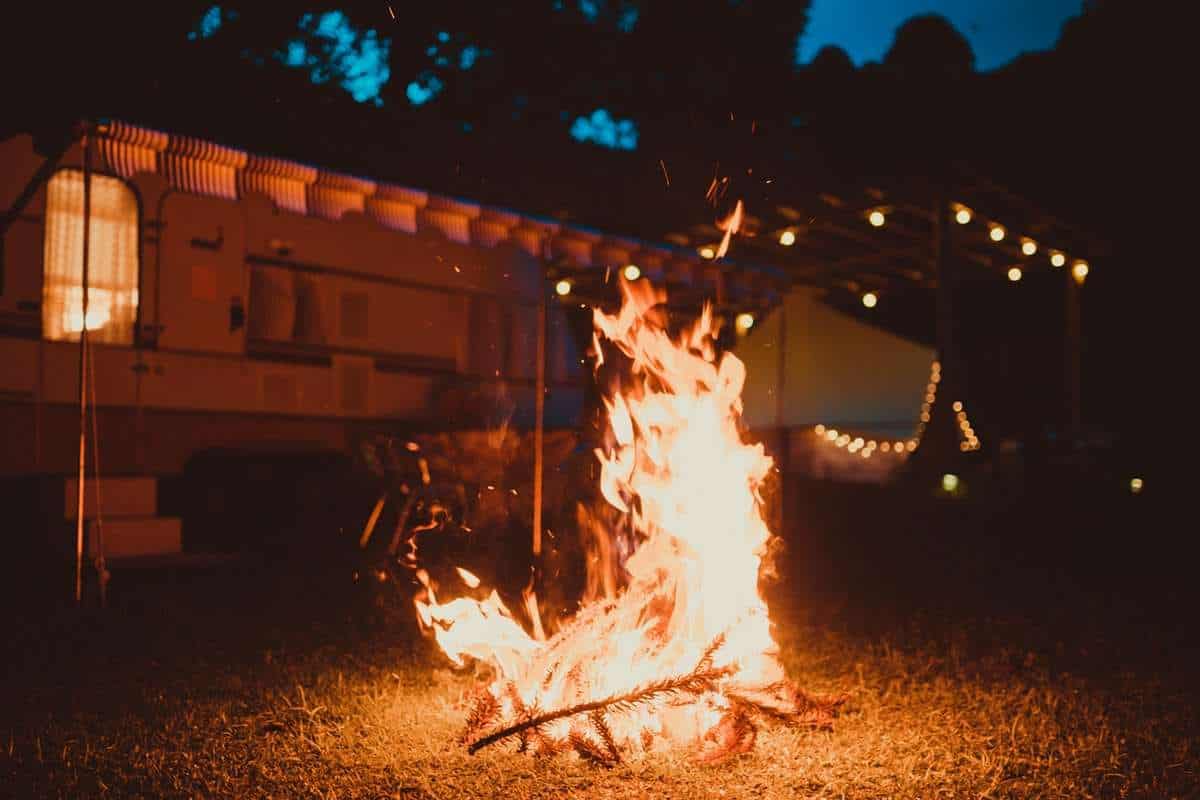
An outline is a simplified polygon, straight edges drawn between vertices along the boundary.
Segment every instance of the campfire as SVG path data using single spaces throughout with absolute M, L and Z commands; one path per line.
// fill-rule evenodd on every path
M 532 590 L 525 592 L 524 626 L 493 590 L 483 601 L 465 595 L 449 600 L 424 569 L 416 571 L 423 588 L 416 599 L 417 618 L 451 661 L 462 666 L 469 657 L 489 664 L 492 678 L 472 699 L 461 741 L 472 752 L 506 741 L 537 754 L 574 753 L 605 766 L 644 752 L 677 747 L 692 748 L 702 760 L 714 760 L 752 748 L 760 722 L 827 726 L 841 701 L 812 697 L 789 682 L 779 661 L 767 607 L 759 592 L 759 579 L 772 534 L 764 520 L 762 486 L 774 464 L 761 445 L 745 442 L 740 424 L 745 367 L 734 355 L 716 353 L 716 324 L 709 306 L 681 335 L 670 334 L 663 305 L 666 295 L 646 282 L 621 282 L 623 303 L 615 315 L 594 309 L 594 351 L 599 368 L 605 354 L 628 361 L 606 391 L 607 427 L 604 447 L 598 449 L 601 495 L 629 524 L 600 531 L 589 561 L 589 591 L 578 612 L 547 639 Z M 479 592 L 476 575 L 459 568 L 462 584 Z

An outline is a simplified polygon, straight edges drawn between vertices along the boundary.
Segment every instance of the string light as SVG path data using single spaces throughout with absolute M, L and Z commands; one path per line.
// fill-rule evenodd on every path
M 861 302 L 867 308 L 873 308 L 877 305 L 878 299 L 876 293 L 868 291 L 862 295 Z
M 784 246 L 793 246 L 796 240 L 796 236 L 794 232 L 790 230 L 785 230 L 780 234 L 779 243 Z
M 564 279 L 558 281 L 555 286 L 556 293 L 560 296 L 566 296 L 570 294 L 572 290 L 572 283 L 568 280 Z
M 704 246 L 699 249 L 698 253 L 703 259 L 710 260 L 715 257 L 715 251 L 712 247 L 708 246 Z
M 959 478 L 954 473 L 947 473 L 942 476 L 941 482 L 941 486 L 944 492 L 949 493 L 953 493 L 958 489 L 959 483 Z
M 1072 276 L 1077 284 L 1082 286 L 1089 272 L 1089 267 L 1086 261 L 1078 260 L 1074 262 L 1072 269 Z
M 891 442 L 885 441 L 867 440 L 860 436 L 854 437 L 821 424 L 815 425 L 813 430 L 818 441 L 822 441 L 840 448 L 845 448 L 852 453 L 856 452 L 864 458 L 871 458 L 876 452 L 892 454 L 897 457 L 904 457 L 916 450 L 923 435 L 930 418 L 930 411 L 936 398 L 937 386 L 941 379 L 941 364 L 935 359 L 931 364 L 925 397 L 921 407 L 920 421 L 917 426 L 914 437 L 906 441 L 898 440 Z
M 964 204 L 958 203 L 950 203 L 950 208 L 954 213 L 954 221 L 962 226 L 974 220 L 974 211 Z M 998 222 L 988 222 L 988 236 L 991 241 L 1002 242 L 1008 235 L 1008 229 Z M 1020 236 L 1021 253 L 1029 257 L 1037 254 L 1040 248 L 1037 241 L 1028 236 Z M 1088 272 L 1087 261 L 1080 259 L 1073 262 L 1073 274 L 1076 283 L 1083 284 Z M 883 210 L 877 208 L 869 211 L 865 218 L 877 228 L 881 228 L 887 220 Z M 1051 266 L 1060 267 L 1067 264 L 1067 254 L 1057 249 L 1047 249 Z M 1020 281 L 1023 274 L 1019 266 L 1008 270 L 1008 279 L 1013 282 Z
M 629 264 L 624 268 L 623 273 L 626 280 L 632 282 L 638 280 L 641 275 L 641 270 L 636 264 Z
M 960 451 L 967 452 L 978 450 L 982 444 L 971 425 L 963 401 L 955 401 L 952 406 L 956 416 Z
M 1136 494 L 1140 493 L 1144 487 L 1144 482 L 1142 478 L 1138 477 L 1132 477 L 1129 482 L 1129 488 L 1131 493 Z
M 755 318 L 753 314 L 746 312 L 744 312 L 737 315 L 735 319 L 735 326 L 738 331 L 744 334 L 752 328 L 755 323 Z

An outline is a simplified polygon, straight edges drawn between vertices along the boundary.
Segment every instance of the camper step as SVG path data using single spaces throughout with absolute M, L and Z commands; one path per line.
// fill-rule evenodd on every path
M 119 517 L 153 517 L 157 512 L 157 478 L 153 476 L 109 477 L 100 478 L 100 511 L 104 519 Z M 64 504 L 65 519 L 74 520 L 77 515 L 78 478 L 65 478 L 64 483 Z M 97 511 L 95 478 L 88 477 L 85 481 L 85 519 L 94 519 Z
M 176 554 L 182 551 L 182 526 L 180 517 L 111 517 L 106 513 L 102 523 L 105 559 L 117 559 L 142 556 Z M 89 555 L 96 556 L 98 541 L 96 524 L 94 520 L 87 523 L 87 536 Z

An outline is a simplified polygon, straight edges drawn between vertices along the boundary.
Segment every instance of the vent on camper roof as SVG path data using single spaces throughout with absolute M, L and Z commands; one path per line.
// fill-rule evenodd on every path
M 344 291 L 340 295 L 339 324 L 341 337 L 350 338 L 367 338 L 368 332 L 368 321 L 369 295 L 364 291 Z

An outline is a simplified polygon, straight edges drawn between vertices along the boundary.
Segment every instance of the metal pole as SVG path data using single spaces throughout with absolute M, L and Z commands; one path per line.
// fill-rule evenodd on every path
M 79 404 L 80 414 L 77 483 L 77 507 L 75 585 L 75 601 L 77 606 L 82 603 L 84 539 L 86 440 L 86 395 L 87 361 L 86 357 L 88 328 L 87 319 L 89 292 L 88 282 L 89 276 L 91 192 L 91 140 L 89 123 L 85 122 L 82 138 L 83 150 L 83 222 L 81 296 L 81 323 L 79 357 Z
M 535 417 L 534 458 L 534 479 L 532 552 L 535 559 L 540 556 L 542 547 L 542 509 L 544 458 L 543 450 L 544 438 L 544 405 L 546 389 L 546 348 L 547 326 L 547 291 L 543 280 L 538 309 Z

